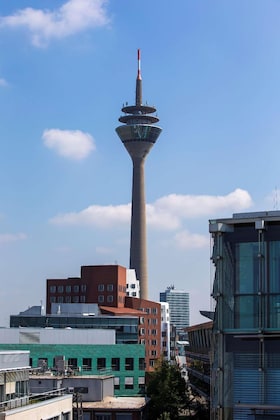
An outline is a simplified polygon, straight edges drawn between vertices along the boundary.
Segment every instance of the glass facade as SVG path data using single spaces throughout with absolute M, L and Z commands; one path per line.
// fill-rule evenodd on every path
M 269 418 L 273 416 L 280 418 L 279 394 L 280 390 L 280 212 L 264 212 L 259 214 L 236 215 L 231 219 L 221 219 L 217 221 L 210 221 L 209 229 L 212 234 L 213 242 L 212 260 L 215 266 L 215 271 L 212 296 L 215 300 L 215 311 L 213 329 L 213 346 L 211 418 L 219 420 L 238 420 L 250 418 Z M 263 414 L 267 417 L 254 417 Z
M 177 330 L 183 329 L 189 326 L 189 293 L 181 290 L 178 290 L 172 287 L 171 287 L 160 293 L 160 302 L 165 302 L 169 303 L 170 317 L 170 323 L 176 326 Z
M 98 316 L 91 317 L 81 316 L 62 316 L 64 315 L 56 316 L 38 316 L 16 315 L 12 315 L 10 318 L 10 327 L 38 327 L 43 328 L 47 327 L 60 328 L 66 328 L 70 326 L 73 328 L 89 328 L 114 329 L 116 332 L 116 344 L 138 344 L 138 317 Z

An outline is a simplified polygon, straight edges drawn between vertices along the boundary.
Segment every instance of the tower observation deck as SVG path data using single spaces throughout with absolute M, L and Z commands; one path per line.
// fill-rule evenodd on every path
M 124 115 L 119 118 L 119 121 L 124 124 L 116 128 L 117 133 L 129 154 L 132 160 L 133 166 L 132 193 L 131 226 L 130 249 L 130 268 L 135 269 L 137 278 L 140 283 L 140 297 L 144 299 L 148 299 L 147 253 L 146 242 L 146 212 L 145 189 L 144 163 L 146 157 L 162 131 L 160 127 L 153 125 L 159 121 L 158 117 L 152 114 L 156 113 L 156 108 L 152 106 L 142 104 L 142 81 L 140 63 L 140 51 L 138 48 L 138 69 L 136 83 L 136 96 L 135 105 L 129 105 L 122 108 Z

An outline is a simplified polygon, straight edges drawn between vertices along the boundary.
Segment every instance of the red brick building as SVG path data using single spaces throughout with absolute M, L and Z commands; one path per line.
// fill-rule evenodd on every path
M 51 313 L 51 303 L 95 303 L 99 305 L 101 313 L 111 315 L 133 315 L 139 317 L 138 333 L 139 337 L 139 343 L 145 345 L 146 353 L 145 359 L 146 365 L 146 371 L 153 370 L 155 362 L 161 355 L 161 307 L 160 303 L 128 296 L 126 296 L 126 268 L 118 265 L 100 265 L 96 266 L 81 266 L 81 278 L 53 279 L 47 279 L 46 306 L 47 315 Z
M 139 337 L 139 343 L 145 345 L 145 357 L 146 371 L 150 371 L 154 369 L 155 362 L 161 355 L 161 304 L 156 302 L 130 297 L 126 297 L 125 302 L 125 308 L 118 308 L 100 307 L 102 313 L 110 315 L 134 315 L 139 317 L 138 333 Z
M 126 294 L 126 268 L 118 265 L 98 265 L 94 266 L 81 266 L 81 277 L 76 277 L 64 279 L 47 279 L 46 288 L 46 313 L 51 314 L 51 303 L 95 303 L 101 305 L 113 307 L 124 307 L 124 305 Z

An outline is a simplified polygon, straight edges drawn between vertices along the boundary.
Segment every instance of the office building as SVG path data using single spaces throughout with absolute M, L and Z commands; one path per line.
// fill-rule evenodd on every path
M 124 307 L 126 292 L 127 270 L 125 267 L 118 265 L 95 265 L 93 266 L 81 266 L 81 277 L 72 277 L 65 279 L 47 279 L 46 286 L 47 286 L 46 295 L 46 313 L 51 314 L 51 303 L 95 303 L 99 305 L 118 307 Z
M 177 333 L 183 335 L 185 328 L 189 326 L 189 293 L 185 291 L 181 290 L 177 290 L 174 286 L 169 286 L 165 291 L 160 293 L 160 302 L 166 302 L 169 304 L 170 324 L 176 327 Z
M 191 326 L 187 328 L 189 345 L 187 347 L 185 352 L 186 358 L 189 385 L 196 395 L 208 402 L 210 401 L 210 375 L 212 359 L 212 334 L 213 322 L 209 321 L 204 323 Z
M 251 213 L 234 214 L 232 218 L 210 220 L 209 227 L 213 242 L 212 260 L 215 268 L 213 288 L 213 297 L 215 301 L 215 315 L 213 319 L 213 345 L 212 349 L 213 359 L 211 375 L 211 420 L 275 419 L 280 418 L 280 402 L 279 398 L 280 382 L 280 237 L 280 211 L 274 211 Z
M 29 377 L 29 351 L 19 350 L 13 350 L 9 349 L 0 351 L 0 420 L 8 419 L 15 420 L 17 419 L 48 420 L 58 419 L 63 420 L 72 420 L 72 394 L 66 393 L 64 389 L 52 389 L 48 392 L 38 392 L 30 394 Z
M 93 401 L 102 399 L 102 387 L 107 390 L 109 396 L 136 396 L 144 393 L 145 381 L 145 347 L 139 344 L 115 344 L 115 334 L 113 330 L 68 328 L 64 329 L 50 328 L 28 328 L 4 328 L 0 330 L 0 351 L 28 351 L 30 355 L 28 361 L 29 366 L 41 374 L 48 372 L 52 376 L 59 375 L 64 387 L 78 387 L 77 381 L 69 380 L 71 376 L 80 377 L 87 389 L 83 397 L 83 401 Z M 99 388 L 95 387 L 95 395 L 89 384 L 85 384 L 86 380 L 90 382 L 94 379 L 98 379 Z M 41 387 L 40 391 L 47 391 Z
M 170 360 L 170 330 L 170 323 L 169 308 L 169 304 L 166 302 L 161 302 L 161 341 L 162 355 L 166 360 Z
M 159 122 L 158 116 L 152 115 L 156 112 L 156 108 L 142 103 L 142 80 L 140 66 L 140 50 L 138 50 L 138 70 L 136 82 L 136 96 L 135 105 L 127 105 L 122 108 L 124 115 L 119 118 L 119 121 L 124 124 L 116 128 L 117 133 L 129 154 L 132 160 L 133 164 L 132 198 L 131 221 L 130 256 L 130 268 L 135 269 L 137 278 L 140 282 L 140 297 L 148 301 L 147 251 L 146 246 L 146 213 L 145 186 L 144 167 L 145 159 L 161 132 L 161 128 L 152 124 Z
M 65 325 L 65 322 L 69 322 L 68 326 L 86 325 L 91 325 L 91 321 L 97 327 L 99 321 L 96 316 L 97 310 L 92 308 L 92 312 L 96 315 L 91 317 L 85 316 L 81 312 L 80 316 L 74 315 L 73 319 L 67 319 L 65 305 L 69 305 L 69 311 L 73 304 L 63 303 L 69 301 L 80 301 L 97 304 L 99 313 L 104 316 L 101 319 L 102 325 L 107 322 L 104 317 L 118 318 L 118 322 L 124 322 L 122 327 L 119 323 L 118 333 L 118 339 L 125 340 L 125 332 L 128 333 L 126 337 L 127 341 L 136 339 L 132 335 L 132 330 L 125 327 L 128 323 L 128 317 L 134 317 L 138 322 L 138 343 L 145 344 L 146 350 L 145 362 L 147 371 L 152 370 L 156 361 L 161 355 L 161 311 L 159 303 L 131 296 L 127 290 L 131 290 L 131 285 L 135 284 L 135 288 L 137 291 L 137 282 L 133 276 L 133 282 L 128 279 L 131 275 L 131 271 L 121 266 L 116 265 L 110 266 L 81 266 L 81 278 L 55 279 L 47 279 L 47 303 L 46 301 L 47 312 L 46 319 L 49 325 L 56 323 Z M 12 317 L 10 326 L 24 322 L 30 324 L 30 319 L 23 319 L 21 314 L 21 319 Z M 115 325 L 114 319 L 111 319 L 111 326 Z M 48 316 L 52 311 L 53 317 Z M 41 322 L 42 318 L 35 318 Z

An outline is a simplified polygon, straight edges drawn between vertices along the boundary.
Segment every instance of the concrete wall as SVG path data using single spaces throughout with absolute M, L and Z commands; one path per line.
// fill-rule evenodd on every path
M 73 329 L 37 328 L 26 328 L 6 328 L 0 329 L 0 344 L 62 344 L 105 345 L 111 345 L 115 344 L 115 330 L 111 329 Z
M 72 420 L 72 395 L 71 394 L 59 397 L 58 397 L 42 402 L 35 403 L 22 407 L 4 412 L 0 413 L 0 420 L 8 419 L 11 420 L 25 420 L 29 419 L 36 420 L 42 420 L 51 418 L 57 416 L 61 419 L 62 413 L 69 413 L 70 420 Z

